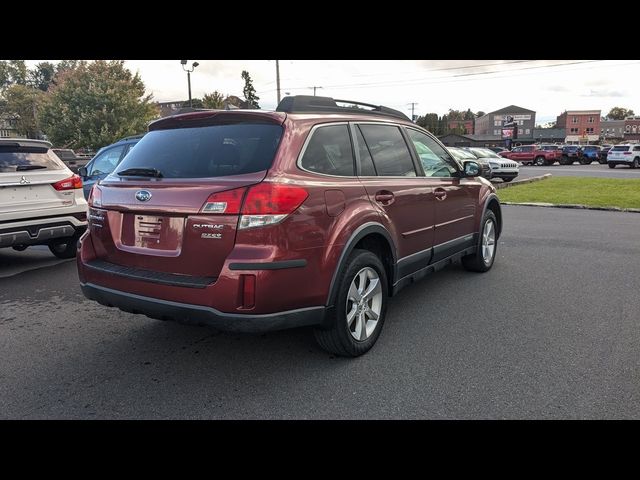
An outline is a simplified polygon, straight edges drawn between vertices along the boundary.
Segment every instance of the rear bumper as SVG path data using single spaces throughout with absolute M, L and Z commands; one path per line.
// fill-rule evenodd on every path
M 306 326 L 323 324 L 325 316 L 326 307 L 322 306 L 305 308 L 266 314 L 246 314 L 221 312 L 213 308 L 200 305 L 194 305 L 158 299 L 120 291 L 88 283 L 81 283 L 81 288 L 84 296 L 105 306 L 116 307 L 127 312 L 145 315 L 152 318 L 176 321 L 180 323 L 211 326 L 220 330 L 240 332 L 250 332 L 257 333 Z
M 32 221 L 18 221 L 10 223 L 7 222 L 0 224 L 0 247 L 9 247 L 19 245 L 38 245 L 50 243 L 52 241 L 71 237 L 79 235 L 85 231 L 87 227 L 87 223 L 70 216 L 49 218 Z

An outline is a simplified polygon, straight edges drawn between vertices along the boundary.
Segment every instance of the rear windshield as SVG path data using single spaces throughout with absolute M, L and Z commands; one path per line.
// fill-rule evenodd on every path
M 616 146 L 612 148 L 612 151 L 628 151 L 629 149 L 629 147 L 627 146 Z
M 220 125 L 152 131 L 145 135 L 127 155 L 117 168 L 116 174 L 132 168 L 150 168 L 158 170 L 164 178 L 194 178 L 219 177 L 257 172 L 270 168 L 283 131 L 281 125 L 255 124 L 244 124 Z
M 0 146 L 0 173 L 34 170 L 59 170 L 65 168 L 64 165 L 52 151 L 39 148 L 32 148 L 9 146 Z
M 503 158 L 499 156 L 499 155 L 492 151 L 488 149 L 478 148 L 470 148 L 470 150 L 480 158 Z

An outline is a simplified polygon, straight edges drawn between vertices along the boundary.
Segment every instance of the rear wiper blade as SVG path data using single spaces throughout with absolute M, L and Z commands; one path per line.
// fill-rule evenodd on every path
M 16 171 L 23 171 L 39 169 L 45 169 L 48 167 L 41 165 L 20 165 L 16 167 Z
M 145 176 L 149 177 L 162 178 L 163 176 L 162 172 L 155 168 L 133 167 L 116 173 L 120 176 Z

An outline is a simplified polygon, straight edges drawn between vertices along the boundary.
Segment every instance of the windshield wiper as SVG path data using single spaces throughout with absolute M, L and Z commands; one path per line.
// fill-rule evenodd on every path
M 162 172 L 155 168 L 136 167 L 132 168 L 129 168 L 116 173 L 120 176 L 144 176 L 149 177 L 162 178 L 163 176 Z
M 39 169 L 45 169 L 48 167 L 41 165 L 20 165 L 16 167 L 16 171 L 23 171 Z

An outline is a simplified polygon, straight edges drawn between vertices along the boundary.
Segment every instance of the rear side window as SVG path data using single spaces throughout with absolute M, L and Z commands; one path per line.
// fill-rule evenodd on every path
M 301 166 L 307 170 L 314 172 L 339 176 L 354 176 L 354 160 L 350 137 L 347 125 L 333 125 L 318 128 L 314 131 L 305 151 L 301 161 Z
M 195 178 L 218 177 L 250 173 L 266 170 L 270 168 L 281 138 L 283 129 L 280 125 L 242 123 L 229 125 L 215 125 L 176 129 L 156 130 L 147 133 L 125 157 L 118 167 L 116 173 L 132 168 L 155 168 L 166 178 Z
M 50 150 L 38 148 L 32 148 L 0 145 L 0 172 L 3 173 L 20 171 L 39 170 L 59 170 L 64 168 L 64 165 L 54 153 Z
M 415 168 L 407 145 L 398 127 L 385 125 L 361 125 L 360 128 L 368 148 L 373 158 L 373 160 L 378 176 L 416 176 Z

